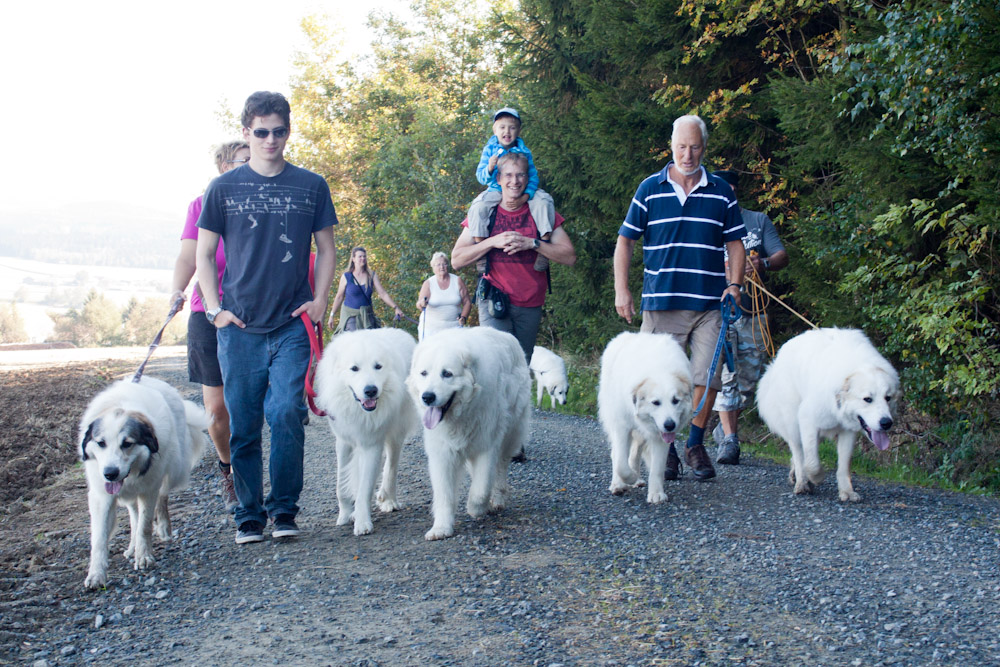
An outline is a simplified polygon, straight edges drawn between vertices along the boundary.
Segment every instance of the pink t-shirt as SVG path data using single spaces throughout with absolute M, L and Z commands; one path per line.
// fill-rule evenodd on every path
M 196 226 L 202 210 L 202 196 L 198 196 L 189 206 L 186 221 L 180 240 L 192 239 L 197 240 L 199 228 Z M 220 238 L 216 254 L 216 258 L 218 269 L 219 297 L 221 302 L 222 293 L 221 286 L 226 263 L 223 242 Z M 205 312 L 205 307 L 197 291 L 193 289 L 190 301 L 190 311 L 195 312 Z
M 535 271 L 533 266 L 538 254 L 535 250 L 524 251 L 509 255 L 498 249 L 492 249 L 488 254 L 490 271 L 486 274 L 491 283 L 509 296 L 511 304 L 520 307 L 541 307 L 545 301 L 547 282 L 546 272 Z M 491 233 L 491 237 L 507 231 L 516 231 L 530 238 L 537 237 L 537 227 L 530 213 L 528 203 L 518 210 L 511 212 L 498 205 L 496 218 Z M 556 212 L 554 228 L 561 226 L 565 220 Z M 468 227 L 468 219 L 462 222 L 462 227 Z

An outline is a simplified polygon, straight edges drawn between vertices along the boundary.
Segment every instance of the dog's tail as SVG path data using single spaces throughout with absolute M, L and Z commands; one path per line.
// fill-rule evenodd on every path
M 190 401 L 184 400 L 184 405 L 186 422 L 187 422 L 191 446 L 189 454 L 188 470 L 193 469 L 200 460 L 206 447 L 206 436 L 205 432 L 208 428 L 210 421 L 207 411 Z

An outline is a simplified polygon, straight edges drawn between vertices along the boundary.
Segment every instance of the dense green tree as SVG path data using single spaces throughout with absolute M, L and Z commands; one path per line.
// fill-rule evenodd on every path
M 480 150 L 489 135 L 488 112 L 497 97 L 495 40 L 490 40 L 489 14 L 453 0 L 422 0 L 413 4 L 415 21 L 407 26 L 389 16 L 373 15 L 370 19 L 377 35 L 373 62 L 351 66 L 338 60 L 338 36 L 316 19 L 304 25 L 311 42 L 310 52 L 301 56 L 293 90 L 293 105 L 308 110 L 304 133 L 308 146 L 296 149 L 295 158 L 330 178 L 341 223 L 337 231 L 341 270 L 352 246 L 361 245 L 367 248 L 370 262 L 395 300 L 411 313 L 421 281 L 430 274 L 429 261 L 433 251 L 450 251 L 468 204 L 480 188 L 474 177 Z

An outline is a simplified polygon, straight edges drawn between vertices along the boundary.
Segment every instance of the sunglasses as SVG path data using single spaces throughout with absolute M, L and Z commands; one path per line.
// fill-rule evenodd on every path
M 288 135 L 289 131 L 287 127 L 280 127 L 272 129 L 259 128 L 252 130 L 253 135 L 257 138 L 263 139 L 268 137 L 272 132 L 276 139 L 281 139 Z

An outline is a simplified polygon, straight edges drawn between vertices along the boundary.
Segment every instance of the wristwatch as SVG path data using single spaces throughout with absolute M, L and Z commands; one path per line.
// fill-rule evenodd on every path
M 540 241 L 538 238 L 534 238 L 533 241 L 533 249 L 537 250 L 540 246 Z
M 765 269 L 768 270 L 770 269 L 770 263 L 769 258 L 765 257 L 763 258 L 762 258 L 761 262 Z
M 205 311 L 205 315 L 208 321 L 213 324 L 216 317 L 220 314 L 223 309 L 221 305 L 213 309 Z

